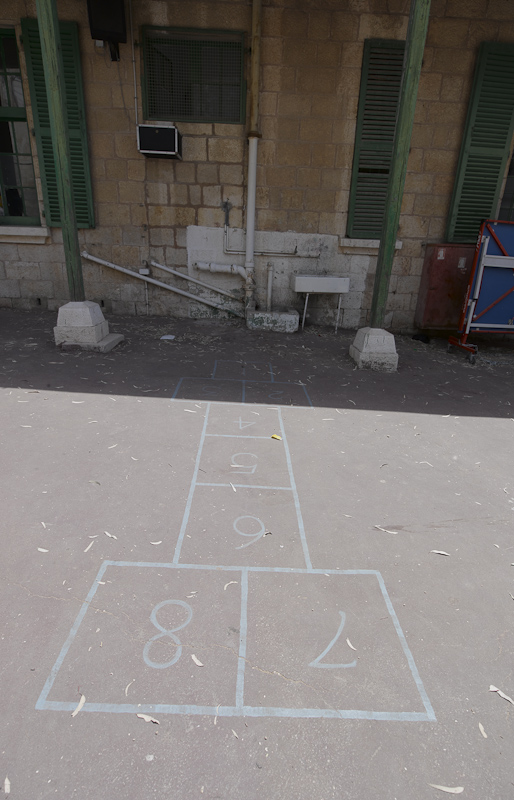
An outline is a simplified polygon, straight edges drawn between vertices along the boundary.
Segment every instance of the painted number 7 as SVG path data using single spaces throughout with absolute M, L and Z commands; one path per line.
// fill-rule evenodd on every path
M 326 668 L 330 669 L 355 667 L 357 663 L 356 659 L 352 662 L 344 664 L 324 663 L 319 663 L 324 656 L 329 652 L 338 639 L 342 632 L 346 621 L 346 614 L 342 611 L 338 611 L 341 617 L 341 621 L 336 635 L 322 653 L 313 661 L 308 665 L 311 667 Z

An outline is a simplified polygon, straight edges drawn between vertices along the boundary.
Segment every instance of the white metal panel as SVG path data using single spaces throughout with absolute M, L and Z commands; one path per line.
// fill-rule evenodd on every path
M 294 289 L 296 292 L 309 293 L 333 293 L 338 294 L 349 292 L 349 277 L 323 276 L 318 276 L 300 275 L 294 277 Z

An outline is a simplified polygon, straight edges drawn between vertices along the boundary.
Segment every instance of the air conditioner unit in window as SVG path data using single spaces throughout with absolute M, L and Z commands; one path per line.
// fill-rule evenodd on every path
M 138 149 L 144 156 L 151 157 L 178 159 L 182 159 L 182 137 L 178 130 L 175 126 L 157 126 L 140 124 L 137 128 Z

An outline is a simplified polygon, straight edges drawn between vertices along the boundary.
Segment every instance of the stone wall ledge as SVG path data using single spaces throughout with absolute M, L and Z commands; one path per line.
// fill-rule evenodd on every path
M 339 236 L 339 246 L 345 251 L 352 252 L 361 251 L 369 255 L 372 250 L 378 252 L 380 244 L 380 240 L 376 239 L 364 239 L 350 238 Z M 395 247 L 396 250 L 401 250 L 403 245 L 400 240 L 396 240 Z
M 46 227 L 14 226 L 0 226 L 0 243 L 12 243 L 35 244 L 45 244 L 50 236 L 50 230 Z

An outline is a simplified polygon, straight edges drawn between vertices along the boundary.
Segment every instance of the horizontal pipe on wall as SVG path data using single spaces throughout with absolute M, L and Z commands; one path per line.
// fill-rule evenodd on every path
M 81 256 L 87 260 L 103 265 L 120 272 L 160 287 L 172 292 L 188 298 L 189 299 L 217 309 L 241 318 L 244 316 L 242 312 L 220 306 L 213 302 L 209 301 L 160 281 L 147 276 L 142 275 L 108 261 L 91 255 L 85 251 L 81 251 Z
M 244 267 L 235 264 L 231 265 L 223 265 L 212 262 L 196 262 L 195 265 L 199 270 L 223 273 L 237 274 L 246 280 L 247 275 Z
M 321 254 L 320 250 L 314 253 L 304 254 L 297 252 L 298 248 L 296 245 L 294 250 L 282 251 L 260 250 L 254 250 L 254 256 L 261 256 L 292 257 L 301 258 L 319 258 Z M 228 238 L 228 227 L 226 224 L 224 228 L 223 250 L 225 254 L 229 254 L 246 255 L 246 250 L 229 249 Z

